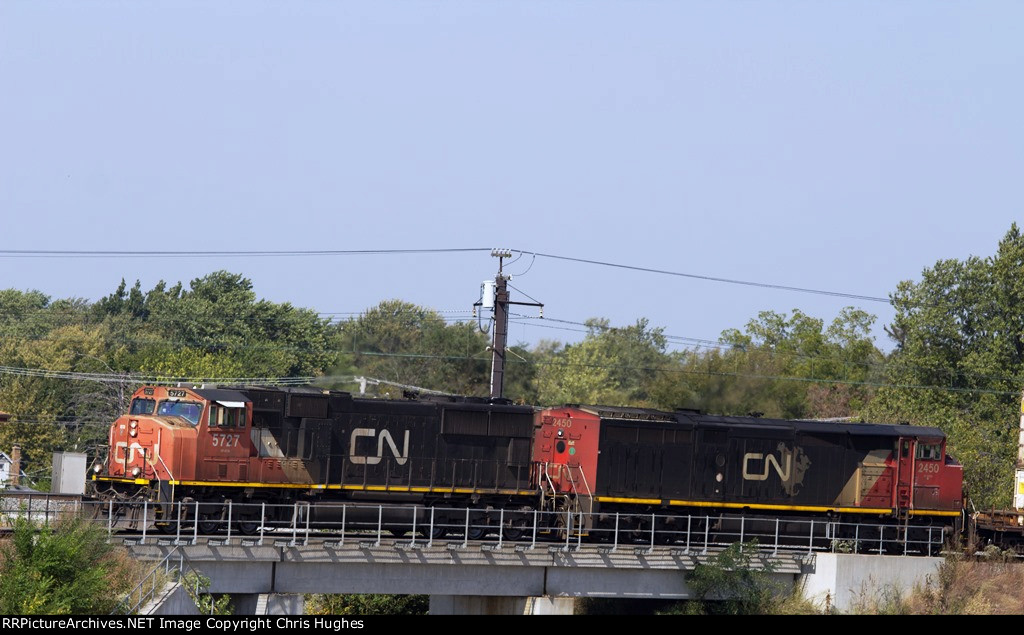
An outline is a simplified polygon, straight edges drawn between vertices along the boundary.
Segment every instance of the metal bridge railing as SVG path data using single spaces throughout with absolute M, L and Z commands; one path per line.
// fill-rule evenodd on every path
M 664 546 L 679 554 L 704 554 L 737 542 L 757 542 L 759 549 L 770 554 L 832 552 L 862 554 L 939 555 L 948 537 L 948 528 L 923 522 L 896 524 L 760 516 L 747 514 L 695 513 L 678 515 L 616 512 L 592 513 L 574 512 L 570 521 L 564 511 L 550 511 L 347 503 L 240 504 L 208 504 L 194 501 L 162 504 L 147 502 L 78 502 L 55 511 L 52 502 L 38 501 L 32 506 L 7 507 L 0 516 L 0 527 L 12 525 L 14 517 L 23 516 L 40 523 L 53 521 L 58 513 L 79 511 L 104 526 L 110 535 L 138 545 L 159 542 L 166 545 L 225 544 L 240 540 L 246 544 L 286 547 L 305 546 L 317 541 L 329 549 L 357 543 L 364 548 L 391 546 L 402 549 L 432 548 L 443 542 L 449 549 L 466 549 L 477 543 L 490 550 L 512 547 L 521 551 L 541 547 L 566 551 L 580 550 L 586 543 L 595 543 L 608 553 L 624 549 L 642 551 Z

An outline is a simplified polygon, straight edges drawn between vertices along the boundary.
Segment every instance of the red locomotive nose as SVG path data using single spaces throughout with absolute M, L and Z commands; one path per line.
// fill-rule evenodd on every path
M 155 477 L 154 465 L 158 459 L 161 435 L 160 424 L 147 417 L 129 416 L 121 416 L 112 427 L 110 437 L 111 452 L 109 458 L 108 475 L 117 477 L 138 479 Z

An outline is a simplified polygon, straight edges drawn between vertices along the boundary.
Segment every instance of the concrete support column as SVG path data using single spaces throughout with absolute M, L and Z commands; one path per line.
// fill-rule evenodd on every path
M 800 575 L 797 579 L 803 586 L 804 595 L 821 606 L 845 612 L 883 602 L 887 593 L 905 595 L 912 591 L 915 584 L 922 584 L 930 577 L 936 581 L 938 568 L 944 560 L 938 557 L 902 556 L 889 556 L 850 554 L 818 553 L 815 557 L 815 571 Z
M 462 595 L 431 595 L 429 609 L 430 615 L 572 615 L 575 607 L 575 599 L 570 597 L 549 597 L 468 596 Z
M 273 615 L 303 615 L 305 610 L 304 596 L 300 594 L 271 594 L 235 593 L 230 595 L 233 608 L 235 615 L 256 615 L 260 616 Z

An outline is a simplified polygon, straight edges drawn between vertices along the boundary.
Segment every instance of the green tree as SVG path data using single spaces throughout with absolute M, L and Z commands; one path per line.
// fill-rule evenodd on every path
M 1024 385 L 1024 246 L 1024 238 L 1015 223 L 999 243 L 994 256 L 940 261 L 923 271 L 920 281 L 902 281 L 891 296 L 897 314 L 887 330 L 897 346 L 889 361 L 887 378 L 891 386 L 881 390 L 869 409 L 870 416 L 889 421 L 938 426 L 948 434 L 948 450 L 961 461 L 977 507 L 1008 506 L 1011 497 L 1021 390 Z
M 752 615 L 773 613 L 785 590 L 772 576 L 773 568 L 770 564 L 755 566 L 754 557 L 758 552 L 757 540 L 746 543 L 735 543 L 709 558 L 706 563 L 699 563 L 687 576 L 687 584 L 699 599 L 695 605 L 687 603 L 681 613 L 713 614 Z
M 490 355 L 487 350 L 488 340 L 474 323 L 447 324 L 437 312 L 402 301 L 390 300 L 381 303 L 355 319 L 340 325 L 337 340 L 344 351 L 348 351 L 358 373 L 369 377 L 441 391 L 473 395 L 489 395 Z
M 317 615 L 427 615 L 429 607 L 429 595 L 389 595 L 377 594 L 355 595 L 336 595 L 315 594 L 306 596 L 306 614 Z
M 541 357 L 541 365 L 537 372 L 537 389 L 539 401 L 546 405 L 572 403 L 647 406 L 653 405 L 651 386 L 670 361 L 665 351 L 667 343 L 662 328 L 651 328 L 647 319 L 639 319 L 636 324 L 623 328 L 611 328 L 608 320 L 593 318 L 586 321 L 588 333 L 582 342 L 549 349 L 551 354 Z
M 796 418 L 853 416 L 869 401 L 873 393 L 872 385 L 881 379 L 883 355 L 875 346 L 869 331 L 876 317 L 859 310 L 846 307 L 826 329 L 824 321 L 795 310 L 789 315 L 766 311 L 748 323 L 744 331 L 729 329 L 721 334 L 722 349 L 686 351 L 675 356 L 675 370 L 659 376 L 652 389 L 656 401 L 663 407 L 688 407 L 726 414 L 743 414 L 758 412 L 771 417 Z
M 108 542 L 103 528 L 78 516 L 72 515 L 61 518 L 55 526 L 38 528 L 24 518 L 17 518 L 12 536 L 0 543 L 0 615 L 18 615 L 109 614 L 134 582 L 129 561 L 118 554 Z

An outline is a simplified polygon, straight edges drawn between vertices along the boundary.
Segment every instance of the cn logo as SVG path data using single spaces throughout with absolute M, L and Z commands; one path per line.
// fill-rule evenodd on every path
M 137 452 L 147 460 L 151 465 L 155 464 L 156 457 L 159 453 L 159 443 L 153 444 L 152 451 L 148 453 L 147 449 L 137 442 L 133 442 L 129 445 L 126 441 L 115 442 L 114 449 L 114 462 L 121 463 L 127 462 L 129 464 L 134 463 Z
M 742 476 L 745 480 L 758 481 L 764 481 L 768 479 L 770 471 L 773 467 L 778 474 L 781 481 L 785 482 L 789 480 L 790 476 L 792 460 L 792 454 L 787 454 L 783 457 L 784 467 L 779 462 L 774 455 L 768 453 L 767 457 L 761 453 L 746 453 L 744 456 Z M 756 463 L 763 461 L 758 467 Z
M 398 465 L 404 465 L 408 459 L 410 433 L 407 429 L 404 434 L 404 442 L 402 452 L 399 452 L 398 447 L 389 431 L 381 430 L 378 436 L 376 428 L 355 428 L 352 432 L 350 439 L 350 459 L 353 464 L 362 464 L 375 465 L 381 463 L 386 442 Z M 359 455 L 357 451 L 357 440 L 361 437 L 377 437 L 377 448 L 375 456 Z

